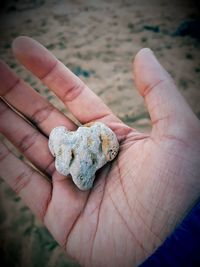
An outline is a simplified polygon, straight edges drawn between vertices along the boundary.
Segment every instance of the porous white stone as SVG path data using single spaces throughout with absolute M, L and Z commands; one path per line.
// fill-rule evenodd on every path
M 104 124 L 99 122 L 94 122 L 82 126 L 77 129 L 77 131 L 69 131 L 63 126 L 58 127 L 54 128 L 50 134 L 49 139 L 49 148 L 52 154 L 55 158 L 55 166 L 58 172 L 66 176 L 71 173 L 72 179 L 79 189 L 83 190 L 87 190 L 91 188 L 93 184 L 95 177 L 95 172 L 109 161 L 113 160 L 116 156 L 118 152 L 119 148 L 119 144 L 116 136 L 112 130 Z

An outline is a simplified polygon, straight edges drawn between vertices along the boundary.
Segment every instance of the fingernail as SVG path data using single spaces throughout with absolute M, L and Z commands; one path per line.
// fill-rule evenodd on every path
M 158 63 L 159 63 L 157 58 L 153 51 L 154 50 L 152 50 L 149 48 L 144 48 L 144 49 L 148 55 L 150 58 L 151 56 L 151 59 Z

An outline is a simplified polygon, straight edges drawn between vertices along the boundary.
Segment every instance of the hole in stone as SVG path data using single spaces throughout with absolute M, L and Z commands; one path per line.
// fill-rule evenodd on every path
M 74 150 L 72 148 L 71 153 L 71 157 L 69 165 L 70 167 L 73 162 L 75 157 L 75 155 Z
M 97 163 L 97 158 L 95 154 L 93 153 L 91 153 L 91 158 L 93 166 L 94 165 Z

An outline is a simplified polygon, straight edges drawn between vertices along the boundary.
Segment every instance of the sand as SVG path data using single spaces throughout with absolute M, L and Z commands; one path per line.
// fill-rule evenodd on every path
M 194 112 L 200 117 L 199 93 L 200 83 L 200 42 L 188 36 L 172 36 L 175 31 L 182 21 L 196 17 L 197 9 L 191 4 L 179 1 L 173 4 L 166 0 L 158 1 L 131 0 L 102 1 L 83 0 L 59 1 L 52 0 L 46 1 L 31 1 L 25 0 L 22 5 L 14 1 L 7 2 L 2 10 L 0 28 L 0 55 L 13 69 L 39 92 L 66 114 L 69 114 L 62 104 L 51 92 L 14 60 L 11 50 L 11 41 L 19 35 L 27 35 L 39 41 L 55 54 L 62 62 L 79 76 L 95 93 L 99 95 L 118 117 L 131 126 L 141 131 L 148 132 L 151 128 L 150 119 L 142 98 L 138 93 L 135 87 L 132 76 L 132 61 L 137 52 L 144 47 L 151 48 L 160 61 L 173 77 L 180 91 L 189 103 Z M 33 216 L 16 195 L 1 181 L 0 194 L 0 242 L 9 266 L 67 266 L 71 266 L 64 254 L 41 224 Z

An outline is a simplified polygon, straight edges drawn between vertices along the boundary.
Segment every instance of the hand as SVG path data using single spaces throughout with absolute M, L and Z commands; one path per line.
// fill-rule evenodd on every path
M 170 77 L 160 65 L 149 49 L 143 49 L 136 55 L 134 63 L 134 76 L 136 85 L 146 104 L 151 117 L 152 125 L 152 130 L 150 134 L 143 134 L 127 126 L 112 114 L 109 108 L 85 85 L 48 51 L 35 41 L 27 37 L 18 37 L 13 44 L 13 50 L 16 57 L 22 64 L 34 74 L 58 96 L 81 124 L 93 121 L 101 121 L 108 125 L 116 134 L 120 143 L 120 152 L 117 158 L 99 171 L 93 189 L 84 193 L 77 189 L 69 177 L 64 177 L 55 171 L 54 162 L 48 148 L 48 135 L 53 128 L 60 125 L 64 125 L 71 130 L 75 130 L 77 126 L 20 79 L 1 61 L 0 68 L 0 91 L 2 98 L 0 105 L 0 129 L 4 136 L 12 142 L 36 167 L 40 172 L 18 159 L 1 143 L 0 148 L 0 174 L 5 180 L 21 197 L 30 208 L 44 223 L 57 241 L 66 251 L 71 256 L 84 266 L 133 266 L 138 264 L 151 254 L 164 240 L 192 207 L 200 194 L 200 171 L 199 167 L 200 151 L 200 124 L 183 98 L 179 93 Z M 17 109 L 17 113 L 9 107 L 7 103 Z M 44 178 L 52 176 L 51 180 Z

